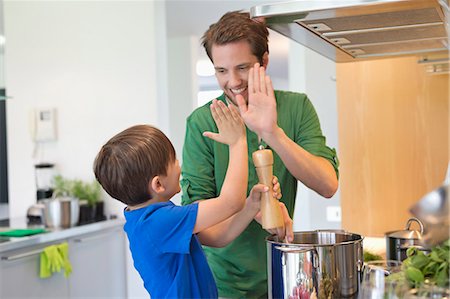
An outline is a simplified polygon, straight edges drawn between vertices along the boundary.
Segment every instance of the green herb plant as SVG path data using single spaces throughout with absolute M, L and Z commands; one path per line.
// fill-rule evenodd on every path
M 378 260 L 382 260 L 383 258 L 381 256 L 366 250 L 363 250 L 363 258 L 364 262 L 374 261 Z
M 411 247 L 407 249 L 407 258 L 403 261 L 402 268 L 404 270 L 405 276 L 411 287 L 416 288 L 423 284 L 437 285 L 438 287 L 449 288 L 450 264 L 450 239 L 440 245 L 432 248 L 430 253 L 427 254 L 415 247 Z
M 54 197 L 65 196 L 72 196 L 73 183 L 71 180 L 67 179 L 60 175 L 57 175 L 53 177 L 53 184 L 54 188 L 53 195 Z
M 72 186 L 72 190 L 71 190 L 73 195 L 81 200 L 87 200 L 89 206 L 93 206 L 94 205 L 101 200 L 101 187 L 99 183 L 97 181 L 87 182 L 80 180 L 73 180 Z

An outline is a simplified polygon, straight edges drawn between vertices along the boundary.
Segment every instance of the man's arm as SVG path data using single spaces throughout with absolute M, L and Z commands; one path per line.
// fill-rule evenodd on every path
M 222 222 L 210 228 L 205 230 L 198 234 L 200 242 L 204 245 L 215 247 L 223 247 L 227 245 L 242 233 L 252 220 L 255 219 L 260 223 L 258 215 L 260 214 L 261 196 L 263 192 L 267 192 L 269 188 L 262 184 L 257 184 L 251 190 L 243 209 L 234 215 Z M 289 215 L 285 206 L 281 201 L 280 205 L 283 212 L 284 225 L 283 230 L 279 229 L 274 229 L 268 232 L 273 234 L 277 234 L 280 239 L 284 239 L 286 237 L 288 242 L 293 242 L 293 222 Z M 274 197 L 281 199 L 281 194 L 279 191 L 280 186 L 276 177 L 274 177 L 273 184 Z
M 277 124 L 277 116 L 275 96 L 270 78 L 266 76 L 264 67 L 260 67 L 258 63 L 249 71 L 248 88 L 248 105 L 242 96 L 238 95 L 236 98 L 239 109 L 246 125 L 269 145 L 278 155 L 286 166 L 290 173 L 308 187 L 314 190 L 323 196 L 328 198 L 333 196 L 337 190 L 338 186 L 337 176 L 331 163 L 323 157 L 315 156 L 304 149 L 288 137 L 282 129 Z

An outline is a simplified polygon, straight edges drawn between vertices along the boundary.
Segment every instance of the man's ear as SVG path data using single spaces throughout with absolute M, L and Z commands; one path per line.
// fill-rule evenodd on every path
M 149 183 L 148 187 L 149 191 L 148 189 L 149 194 L 157 194 L 161 193 L 165 191 L 165 188 L 159 176 L 155 176 Z
M 262 63 L 265 69 L 267 69 L 267 68 L 269 61 L 269 55 L 267 51 L 263 54 Z

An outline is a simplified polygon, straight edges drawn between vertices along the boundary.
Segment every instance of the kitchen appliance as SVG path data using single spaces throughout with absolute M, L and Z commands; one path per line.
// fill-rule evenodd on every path
M 449 162 L 446 178 L 441 186 L 430 192 L 420 199 L 410 210 L 412 214 L 423 222 L 424 228 L 420 243 L 425 246 L 430 248 L 443 242 L 450 239 L 450 217 L 448 203 L 448 197 L 450 190 L 450 164 Z
M 264 18 L 269 28 L 298 42 L 324 56 L 336 62 L 345 62 L 403 55 L 434 53 L 442 54 L 448 61 L 448 23 L 445 19 L 449 11 L 448 1 L 440 0 L 357 0 L 335 1 L 308 1 L 300 0 L 255 6 L 250 9 L 251 18 Z
M 389 260 L 393 260 L 402 261 L 407 258 L 406 252 L 408 248 L 413 247 L 411 246 L 417 247 L 420 249 L 424 249 L 420 243 L 424 229 L 422 222 L 418 218 L 413 217 L 408 220 L 406 226 L 404 230 L 393 231 L 385 233 L 386 243 L 386 258 Z M 420 226 L 420 231 L 415 230 L 411 229 L 411 223 L 415 222 Z
M 356 298 L 359 286 L 361 269 L 363 262 L 362 236 L 340 230 L 315 230 L 317 231 L 295 232 L 293 243 L 285 243 L 279 240 L 276 235 L 266 238 L 267 245 L 269 298 L 309 298 L 315 294 L 316 298 Z
M 44 205 L 44 223 L 46 227 L 55 228 L 59 228 L 61 227 L 66 228 L 74 226 L 78 224 L 80 207 L 79 206 L 79 198 L 70 197 L 66 196 L 67 197 L 58 197 L 49 199 L 41 200 Z
M 51 198 L 53 194 L 53 179 L 55 175 L 55 171 L 54 166 L 56 165 L 49 163 L 41 163 L 35 165 L 36 186 L 37 192 L 37 200 Z
M 44 215 L 45 205 L 42 203 L 37 203 L 32 205 L 28 208 L 27 213 L 27 220 L 28 224 L 33 225 L 40 225 L 44 223 Z

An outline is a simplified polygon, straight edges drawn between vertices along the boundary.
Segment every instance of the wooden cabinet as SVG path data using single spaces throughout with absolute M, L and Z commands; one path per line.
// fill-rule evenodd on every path
M 342 227 L 347 230 L 367 236 L 383 236 L 385 232 L 404 229 L 408 218 L 410 217 L 409 208 L 427 193 L 443 183 L 449 159 L 449 74 L 427 74 L 424 65 L 418 63 L 421 57 L 407 57 L 337 64 L 337 76 L 339 135 L 340 183 L 342 214 Z
M 4 252 L 0 253 L 0 298 L 4 299 L 25 298 L 41 299 L 54 298 L 84 298 L 126 298 L 126 285 L 125 236 L 121 226 L 108 229 L 47 243 Z M 62 242 L 69 242 L 69 257 L 72 267 L 72 273 L 68 278 L 64 278 L 63 271 L 55 273 L 50 277 L 45 279 L 39 278 L 40 254 L 47 245 L 58 244 Z

